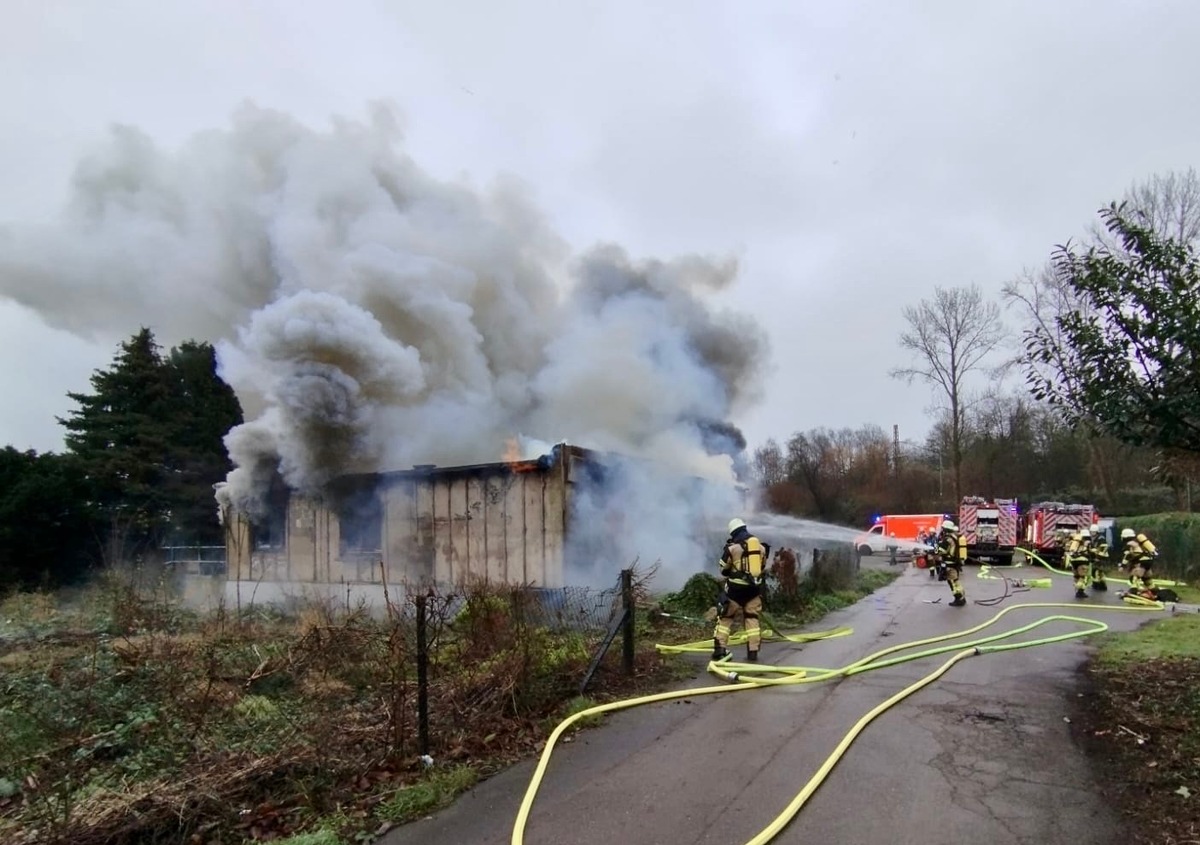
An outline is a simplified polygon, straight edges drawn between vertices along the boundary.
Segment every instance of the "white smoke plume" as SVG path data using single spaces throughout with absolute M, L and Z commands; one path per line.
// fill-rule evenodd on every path
M 336 119 L 328 129 L 308 128 L 286 114 L 247 105 L 236 111 L 228 128 L 199 133 L 178 149 L 165 150 L 136 128 L 120 127 L 76 169 L 64 214 L 48 226 L 11 226 L 0 230 L 0 293 L 37 310 L 50 324 L 106 341 L 150 324 L 164 344 L 192 338 L 216 342 L 222 374 L 240 395 L 248 420 L 226 438 L 236 469 L 221 493 L 232 506 L 254 511 L 274 470 L 298 492 L 316 492 L 336 474 L 498 460 L 513 435 L 653 457 L 676 470 L 729 480 L 737 447 L 713 449 L 714 439 L 736 444 L 741 435 L 726 423 L 737 403 L 756 401 L 767 348 L 750 315 L 716 312 L 709 297 L 734 283 L 737 262 L 692 255 L 663 261 L 634 259 L 608 243 L 574 257 L 517 186 L 503 182 L 485 191 L 432 178 L 405 155 L 396 111 L 377 104 L 366 121 Z M 649 505 L 654 485 L 642 478 Z
M 573 583 L 595 586 L 611 586 L 615 572 L 637 561 L 644 566 L 659 563 L 658 586 L 677 587 L 696 571 L 706 569 L 714 576 L 729 516 L 743 513 L 742 493 L 732 486 L 697 483 L 697 479 L 662 471 L 654 462 L 606 457 L 595 483 L 576 487 L 575 512 L 586 516 L 573 522 L 567 545 L 567 567 Z

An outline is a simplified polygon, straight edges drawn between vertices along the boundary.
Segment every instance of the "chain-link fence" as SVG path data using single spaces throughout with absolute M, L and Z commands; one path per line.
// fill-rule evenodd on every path
M 393 624 L 412 633 L 403 658 L 412 668 L 411 679 L 401 672 L 397 678 L 394 716 L 397 744 L 413 743 L 419 755 L 455 747 L 453 738 L 464 723 L 475 725 L 483 718 L 509 719 L 546 714 L 547 709 L 582 691 L 609 653 L 608 660 L 631 673 L 633 656 L 633 575 L 626 569 L 611 588 L 572 587 L 549 588 L 485 585 L 449 590 L 430 589 L 408 594 L 401 603 L 388 605 Z M 620 652 L 611 647 L 620 635 Z

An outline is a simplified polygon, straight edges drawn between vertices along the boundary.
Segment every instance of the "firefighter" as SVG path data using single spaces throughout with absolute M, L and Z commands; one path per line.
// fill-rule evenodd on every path
M 1055 528 L 1053 547 L 1062 551 L 1063 556 L 1065 561 L 1066 549 L 1070 542 L 1071 530 L 1064 528 Z
M 945 531 L 944 526 L 950 522 L 946 521 L 936 534 L 931 530 L 927 540 L 929 551 L 927 555 L 927 561 L 930 579 L 936 577 L 940 580 L 945 580 L 945 568 L 941 553 L 942 541 Z
M 1110 549 L 1105 536 L 1098 524 L 1093 523 L 1089 530 L 1090 537 L 1088 547 L 1088 554 L 1091 565 L 1091 586 L 1094 591 L 1107 591 L 1107 583 L 1105 579 L 1105 571 L 1109 562 L 1110 554 Z
M 748 638 L 747 661 L 757 662 L 761 639 L 759 615 L 762 609 L 762 590 L 766 553 L 763 542 L 750 533 L 743 519 L 735 518 L 728 523 L 729 537 L 725 544 L 718 566 L 725 581 L 724 591 L 725 601 L 720 609 L 714 633 L 713 660 L 719 660 L 730 654 L 727 647 L 734 620 L 740 612 Z
M 957 530 L 955 524 L 947 518 L 942 524 L 937 534 L 931 530 L 927 538 L 927 543 L 931 547 L 931 551 L 927 558 L 929 569 L 929 576 L 941 580 L 946 580 L 946 556 L 943 547 L 948 530 Z M 953 557 L 952 553 L 949 557 Z
M 938 549 L 940 539 L 940 535 L 936 534 L 931 530 L 924 541 L 930 550 L 926 555 L 928 570 L 930 578 L 936 577 L 941 569 L 941 561 Z
M 1087 588 L 1091 561 L 1089 550 L 1089 535 L 1081 531 L 1071 534 L 1064 551 L 1065 562 L 1073 571 L 1076 598 L 1088 598 Z
M 948 582 L 954 597 L 949 606 L 960 607 L 966 604 L 965 590 L 962 586 L 962 574 L 967 555 L 967 540 L 959 534 L 956 524 L 948 519 L 943 524 L 938 546 L 939 565 L 944 572 L 944 578 Z
M 1130 572 L 1130 587 L 1135 591 L 1149 590 L 1152 586 L 1153 576 L 1152 571 L 1155 559 L 1159 555 L 1155 545 L 1142 533 L 1127 528 L 1122 530 L 1121 538 L 1125 545 L 1121 567 L 1123 569 L 1128 568 Z

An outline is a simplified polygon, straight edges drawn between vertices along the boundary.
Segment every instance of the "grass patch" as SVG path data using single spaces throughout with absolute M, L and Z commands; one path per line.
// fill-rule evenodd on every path
M 346 845 L 346 841 L 333 831 L 327 830 L 320 830 L 312 832 L 295 834 L 275 841 L 275 845 Z
M 1200 588 L 1189 585 L 1183 585 L 1169 588 L 1178 595 L 1180 603 L 1191 604 L 1200 604 Z
M 375 814 L 383 820 L 395 824 L 400 824 L 418 819 L 450 804 L 461 793 L 475 785 L 479 778 L 478 772 L 470 766 L 460 765 L 447 770 L 435 772 L 425 779 L 400 789 L 379 805 Z
M 578 696 L 568 701 L 561 714 L 560 721 L 597 706 L 599 702 L 587 696 Z M 593 727 L 602 723 L 604 719 L 604 714 L 590 714 L 577 720 L 573 725 L 580 728 Z
M 1134 631 L 1104 634 L 1096 656 L 1097 662 L 1107 667 L 1118 668 L 1151 660 L 1168 659 L 1200 659 L 1200 614 L 1188 613 L 1150 621 Z
M 1079 698 L 1076 716 L 1078 736 L 1096 765 L 1095 769 L 1106 795 L 1129 822 L 1129 840 L 1140 845 L 1172 845 L 1196 840 L 1200 825 L 1200 614 L 1181 614 L 1150 622 L 1133 631 L 1105 634 L 1085 673 L 1090 687 Z
M 603 703 L 589 696 L 581 695 L 573 698 L 566 702 L 561 709 L 543 722 L 542 729 L 545 735 L 549 736 L 558 726 L 562 722 L 576 714 L 584 711 Z M 570 726 L 569 731 L 574 731 L 596 727 L 604 722 L 606 714 L 591 714 L 580 718 Z M 669 672 L 663 676 L 664 681 L 671 676 Z M 621 698 L 619 694 L 612 698 Z

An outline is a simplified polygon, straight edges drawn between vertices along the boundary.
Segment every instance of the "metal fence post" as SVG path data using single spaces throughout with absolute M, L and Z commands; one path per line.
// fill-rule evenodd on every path
M 426 595 L 419 595 L 415 597 L 416 613 L 416 649 L 418 700 L 418 735 L 419 755 L 429 755 L 428 692 L 428 679 L 427 675 L 428 663 Z
M 623 659 L 624 671 L 626 675 L 634 675 L 635 644 L 634 640 L 635 608 L 633 586 L 632 569 L 621 570 L 621 580 L 622 598 L 624 613 L 623 640 Z

